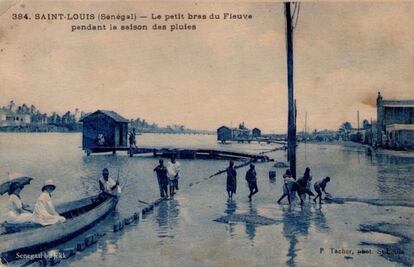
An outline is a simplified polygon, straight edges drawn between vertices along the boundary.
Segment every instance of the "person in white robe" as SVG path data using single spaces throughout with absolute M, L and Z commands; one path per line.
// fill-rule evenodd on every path
M 9 210 L 7 215 L 6 222 L 11 223 L 27 223 L 32 221 L 32 217 L 33 217 L 32 213 L 27 210 L 29 206 L 23 203 L 20 197 L 20 193 L 23 187 L 18 183 L 12 183 L 10 186 L 8 194 L 9 194 Z
M 56 186 L 52 180 L 47 180 L 42 188 L 42 192 L 36 202 L 33 214 L 33 222 L 38 223 L 44 226 L 66 221 L 64 217 L 59 215 L 54 206 L 51 197 L 51 193 L 55 190 Z
M 168 162 L 167 167 L 168 174 L 170 186 L 170 194 L 171 196 L 175 194 L 175 190 L 178 190 L 178 180 L 180 177 L 180 163 L 176 161 L 175 156 L 172 156 L 170 162 Z

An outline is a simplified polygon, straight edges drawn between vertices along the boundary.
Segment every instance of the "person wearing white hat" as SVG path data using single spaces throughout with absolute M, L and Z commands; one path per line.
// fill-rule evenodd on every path
M 57 213 L 51 199 L 51 193 L 55 190 L 56 186 L 52 180 L 46 180 L 42 188 L 42 192 L 36 202 L 33 214 L 33 221 L 40 224 L 44 226 L 54 224 L 65 221 L 65 218 Z

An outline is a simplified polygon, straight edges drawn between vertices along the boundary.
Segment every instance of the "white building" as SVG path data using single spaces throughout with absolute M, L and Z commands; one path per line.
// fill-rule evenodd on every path
M 7 109 L 0 109 L 0 127 L 13 126 L 23 126 L 27 125 L 31 123 L 31 115 L 28 113 L 17 113 Z

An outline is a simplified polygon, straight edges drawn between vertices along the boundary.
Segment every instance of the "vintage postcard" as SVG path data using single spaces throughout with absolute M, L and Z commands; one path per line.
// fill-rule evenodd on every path
M 0 0 L 0 266 L 172 266 L 182 267 L 205 266 L 414 266 L 414 1 L 308 1 L 302 2 L 258 1 L 70 1 Z

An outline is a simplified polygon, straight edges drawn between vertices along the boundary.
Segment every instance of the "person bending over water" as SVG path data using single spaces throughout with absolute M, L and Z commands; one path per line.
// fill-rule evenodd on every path
M 303 176 L 304 177 L 299 178 L 297 182 L 297 183 L 299 186 L 297 190 L 297 192 L 301 201 L 302 204 L 306 198 L 306 189 L 310 191 L 310 186 L 312 178 L 312 177 L 310 174 L 310 169 L 311 168 L 307 167 Z M 309 199 L 310 201 L 310 197 L 309 195 Z
M 330 177 L 327 177 L 322 180 L 315 182 L 314 187 L 314 188 L 317 193 L 317 195 L 313 200 L 316 204 L 316 201 L 319 197 L 319 201 L 320 205 L 322 203 L 321 198 L 322 194 L 322 190 L 326 195 L 328 193 L 325 190 L 327 184 L 330 180 Z
M 277 202 L 279 205 L 283 198 L 287 196 L 289 204 L 291 204 L 291 194 L 293 190 L 294 184 L 295 186 L 296 181 L 292 176 L 291 172 L 288 168 L 283 176 L 284 180 L 283 190 L 283 194 L 279 199 Z

